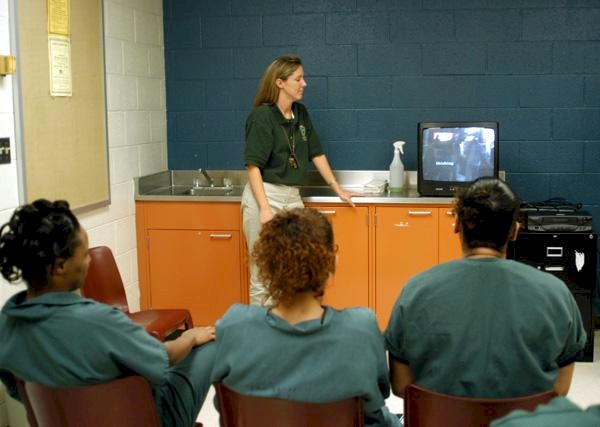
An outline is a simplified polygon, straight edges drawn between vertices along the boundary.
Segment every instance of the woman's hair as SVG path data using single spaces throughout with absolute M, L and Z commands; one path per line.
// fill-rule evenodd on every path
M 335 271 L 335 260 L 336 252 L 332 227 L 329 221 L 316 210 L 309 208 L 299 208 L 280 212 L 271 220 L 262 226 L 259 239 L 253 249 L 253 258 L 259 270 L 259 276 L 264 283 L 270 296 L 277 302 L 288 304 L 293 301 L 295 295 L 300 292 L 311 291 L 317 296 L 323 296 L 325 286 L 330 274 Z
M 301 66 L 302 64 L 300 57 L 290 54 L 277 57 L 266 69 L 259 84 L 253 105 L 254 109 L 255 108 L 263 104 L 272 104 L 277 101 L 279 94 L 279 89 L 276 85 L 276 80 L 279 79 L 285 80 Z
M 0 228 L 0 270 L 4 278 L 10 282 L 15 282 L 23 278 L 30 287 L 45 284 L 48 273 L 52 271 L 58 258 L 70 258 L 80 243 L 77 234 L 80 228 L 79 222 L 70 210 L 68 202 L 60 200 L 53 202 L 43 199 L 39 199 L 30 204 L 24 205 L 16 209 L 9 221 Z
M 464 242 L 468 248 L 486 247 L 500 251 L 504 249 L 517 220 L 519 212 L 520 201 L 507 184 L 496 178 L 483 177 L 476 180 L 467 188 L 458 194 L 455 208 L 457 219 L 461 227 Z

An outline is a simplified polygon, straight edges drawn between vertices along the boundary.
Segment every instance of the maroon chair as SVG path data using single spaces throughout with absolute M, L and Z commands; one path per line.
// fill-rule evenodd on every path
M 145 330 L 159 340 L 164 341 L 166 337 L 179 329 L 188 329 L 194 327 L 190 312 L 185 309 L 153 309 L 130 313 L 127 301 L 124 286 L 111 250 L 105 246 L 99 246 L 88 249 L 91 259 L 86 279 L 81 291 L 82 296 L 110 305 L 117 307 L 125 313 L 135 322 L 145 328 Z
M 28 420 L 33 427 L 101 427 L 105 426 L 118 427 L 140 426 L 159 427 L 160 423 L 150 385 L 144 377 L 138 376 L 131 376 L 103 383 L 78 387 L 54 388 L 35 383 L 17 380 L 18 389 L 27 413 Z
M 258 397 L 242 395 L 228 388 L 221 383 L 214 384 L 219 404 L 221 427 L 355 427 L 364 427 L 364 415 L 361 397 L 352 397 L 337 401 L 326 403 L 312 403 L 293 401 L 275 398 Z
M 404 407 L 404 427 L 447 427 L 451 426 L 470 427 L 488 426 L 493 420 L 501 417 L 516 409 L 521 409 L 529 411 L 533 411 L 537 405 L 549 402 L 557 394 L 552 390 L 522 397 L 493 399 L 485 398 L 474 398 L 453 396 L 425 389 L 414 384 L 410 384 L 405 390 Z

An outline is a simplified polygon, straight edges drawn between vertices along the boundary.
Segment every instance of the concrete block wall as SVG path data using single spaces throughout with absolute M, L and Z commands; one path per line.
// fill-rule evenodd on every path
M 106 245 L 112 249 L 124 283 L 130 308 L 134 311 L 139 310 L 139 289 L 135 224 L 135 208 L 133 178 L 163 170 L 167 168 L 164 57 L 164 50 L 161 0 L 104 0 L 104 16 L 108 135 L 111 197 L 111 205 L 79 216 L 88 231 L 91 246 Z
M 507 171 L 507 179 L 523 199 L 536 201 L 559 196 L 582 204 L 595 215 L 595 229 L 600 230 L 600 193 L 595 189 L 600 182 L 600 2 L 594 0 L 322 0 L 199 1 L 164 0 L 164 16 L 169 168 L 243 168 L 244 125 L 262 71 L 276 55 L 292 51 L 303 57 L 308 85 L 304 99 L 319 132 L 331 164 L 336 169 L 387 169 L 392 158 L 392 140 L 407 139 L 405 162 L 408 169 L 416 169 L 416 124 L 428 120 L 494 120 L 500 122 L 500 166 Z

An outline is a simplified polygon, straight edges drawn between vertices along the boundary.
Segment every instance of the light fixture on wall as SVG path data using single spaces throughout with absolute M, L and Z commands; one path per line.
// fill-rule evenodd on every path
M 16 73 L 16 57 L 11 55 L 0 55 L 0 76 L 4 76 Z

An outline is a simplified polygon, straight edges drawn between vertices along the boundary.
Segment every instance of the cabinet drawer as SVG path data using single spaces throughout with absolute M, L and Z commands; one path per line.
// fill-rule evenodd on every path
M 508 250 L 508 257 L 528 264 L 540 270 L 548 272 L 558 277 L 566 283 L 568 287 L 574 290 L 592 290 L 596 287 L 597 261 L 597 233 L 575 233 L 571 232 L 555 233 L 533 232 L 520 232 L 515 242 L 510 242 Z
M 237 202 L 233 203 L 195 202 L 137 202 L 138 214 L 142 213 L 145 217 L 146 224 L 146 228 L 151 229 L 200 229 L 223 230 L 239 230 L 240 226 L 240 204 Z

